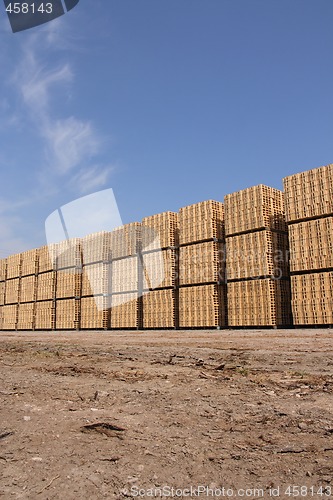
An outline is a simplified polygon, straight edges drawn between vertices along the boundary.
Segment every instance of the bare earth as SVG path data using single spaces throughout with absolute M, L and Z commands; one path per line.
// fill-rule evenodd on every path
M 96 332 L 0 332 L 0 497 L 6 499 L 87 499 L 165 496 L 171 498 L 203 497 L 238 498 L 333 498 L 333 330 L 311 330 Z

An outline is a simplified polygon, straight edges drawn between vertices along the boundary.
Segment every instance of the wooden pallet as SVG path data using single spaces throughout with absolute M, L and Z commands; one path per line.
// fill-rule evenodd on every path
M 18 278 L 12 278 L 14 279 L 9 279 L 6 281 L 5 294 L 5 304 L 13 304 L 18 303 L 19 299 L 19 291 L 20 279 Z
M 270 275 L 278 277 L 285 277 L 289 275 L 289 249 L 288 234 L 280 233 L 268 230 L 255 231 L 235 236 L 231 236 L 226 239 L 226 269 L 228 280 L 232 280 L 255 277 L 256 276 L 266 276 Z
M 91 264 L 83 266 L 82 273 L 82 289 L 81 296 L 88 296 L 105 294 L 108 295 L 111 291 L 111 263 L 102 263 Z
M 276 280 L 269 278 L 263 278 L 232 282 L 228 282 L 227 288 L 228 304 L 228 325 L 234 327 L 257 326 L 278 326 L 291 325 L 292 321 L 290 303 L 290 284 L 288 280 Z
M 155 290 L 143 295 L 143 328 L 175 328 L 176 326 L 177 315 L 176 306 L 176 291 L 173 289 L 167 289 L 163 290 Z
M 7 260 L 6 258 L 4 259 L 0 259 L 0 282 L 4 281 L 6 280 L 7 268 Z
M 21 274 L 20 274 L 22 277 L 36 274 L 38 271 L 38 266 L 39 254 L 38 249 L 33 249 L 22 253 L 21 270 Z
M 179 250 L 179 285 L 207 283 L 208 282 L 225 282 L 225 251 L 224 244 L 212 241 L 209 242 L 197 243 L 193 245 L 181 246 Z
M 179 210 L 179 243 L 183 244 L 215 238 L 216 239 L 224 239 L 224 208 L 223 203 L 212 200 L 208 200 L 184 207 Z
M 67 329 L 71 330 L 75 329 L 79 329 L 80 325 L 80 300 L 73 298 L 71 299 L 62 299 L 56 301 L 56 319 L 55 326 L 57 330 Z
M 81 297 L 81 291 L 82 273 L 80 268 L 69 268 L 57 271 L 56 288 L 56 298 L 58 299 L 62 298 L 77 297 Z
M 2 309 L 2 330 L 14 330 L 16 329 L 17 321 L 18 305 L 16 304 L 14 305 L 6 305 L 2 306 L 1 311 Z
M 170 211 L 142 218 L 142 250 L 147 251 L 163 248 L 176 246 L 178 243 L 178 235 L 179 231 L 178 214 Z
M 56 283 L 56 272 L 54 271 L 43 273 L 37 275 L 37 292 L 36 296 L 38 301 L 45 300 L 50 300 L 55 299 Z
M 137 222 L 133 222 L 122 226 L 113 230 L 110 235 L 111 249 L 111 258 L 119 258 L 136 255 L 139 245 L 141 241 L 141 223 Z
M 104 231 L 88 235 L 81 239 L 82 251 L 82 261 L 84 265 L 100 262 L 104 262 L 108 261 L 110 257 L 111 243 L 111 233 Z
M 48 301 L 35 302 L 35 324 L 34 326 L 36 330 L 54 330 L 56 325 L 55 324 L 55 300 L 46 300 Z
M 7 274 L 6 279 L 18 278 L 20 276 L 21 272 L 22 255 L 20 252 L 19 254 L 11 255 L 7 258 Z
M 286 221 L 292 222 L 303 219 L 319 216 L 326 214 L 333 214 L 333 163 L 325 166 L 306 171 L 286 177 L 283 180 L 285 195 Z
M 227 325 L 225 291 L 226 289 L 224 285 L 199 285 L 201 286 L 179 287 L 179 328 L 198 327 L 213 327 L 211 328 L 223 327 Z
M 111 292 L 114 293 L 122 292 L 126 292 L 138 289 L 139 279 L 138 258 L 139 257 L 135 256 L 125 258 L 113 261 L 111 271 L 112 275 L 111 280 Z
M 56 261 L 56 270 L 76 267 L 82 267 L 82 261 L 81 240 L 78 238 L 70 238 L 72 239 L 65 240 L 55 245 Z
M 32 330 L 34 329 L 35 321 L 35 304 L 36 303 L 33 302 L 29 303 L 19 304 L 18 309 L 17 324 L 16 328 L 18 329 L 16 330 Z
M 36 300 L 37 296 L 37 277 L 34 275 L 30 276 L 26 276 L 21 278 L 20 280 L 19 295 L 19 299 L 20 303 L 32 302 Z
M 264 227 L 281 231 L 287 231 L 284 209 L 284 196 L 282 191 L 261 184 L 225 196 L 224 200 L 225 212 L 225 227 L 226 235 L 231 235 Z
M 137 328 L 139 325 L 139 302 L 137 293 L 126 293 L 122 294 L 113 295 L 111 301 L 111 328 L 121 329 L 122 328 Z
M 321 272 L 301 274 L 291 276 L 292 302 L 292 308 L 295 325 L 333 324 L 333 271 Z
M 142 256 L 143 289 L 159 288 L 175 286 L 177 277 L 177 252 L 173 249 L 167 249 L 145 253 Z
M 108 329 L 110 326 L 110 303 L 109 299 L 102 296 L 96 296 L 94 297 L 85 297 L 81 299 L 81 306 L 80 329 Z

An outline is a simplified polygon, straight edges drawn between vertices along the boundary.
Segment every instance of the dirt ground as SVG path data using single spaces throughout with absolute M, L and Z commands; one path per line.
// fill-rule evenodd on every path
M 0 499 L 90 499 L 139 497 L 196 498 L 333 498 L 333 330 L 311 330 L 203 331 L 105 332 L 0 332 Z

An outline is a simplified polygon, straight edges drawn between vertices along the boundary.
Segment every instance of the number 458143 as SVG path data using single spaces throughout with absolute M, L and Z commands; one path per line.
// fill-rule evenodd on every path
M 6 7 L 6 11 L 11 14 L 27 14 L 42 13 L 51 14 L 52 12 L 52 3 L 40 3 L 39 5 L 35 5 L 35 3 L 22 3 L 15 2 L 11 3 L 8 3 L 10 4 Z

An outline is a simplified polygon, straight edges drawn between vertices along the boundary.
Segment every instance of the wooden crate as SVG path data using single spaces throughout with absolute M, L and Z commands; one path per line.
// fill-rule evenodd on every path
M 225 278 L 225 253 L 224 244 L 211 241 L 210 242 L 198 243 L 186 246 L 181 246 L 179 249 L 179 285 L 192 284 L 196 284 L 212 282 L 224 282 Z
M 80 268 L 69 268 L 57 271 L 56 288 L 56 298 L 76 298 L 80 297 L 81 293 L 81 289 L 82 273 Z
M 112 258 L 119 258 L 123 257 L 132 256 L 136 254 L 139 248 L 141 241 L 141 223 L 137 222 L 133 222 L 114 229 L 110 234 L 111 250 L 111 254 Z
M 162 250 L 145 253 L 142 255 L 143 273 L 143 288 L 148 289 L 175 286 L 177 277 L 177 252 L 171 248 Z
M 111 243 L 111 233 L 104 231 L 88 235 L 81 239 L 82 251 L 82 259 L 83 265 L 91 264 L 98 262 L 104 262 L 108 261 L 110 257 Z
M 228 300 L 228 322 L 229 326 L 237 327 L 264 326 L 270 327 L 283 326 L 291 326 L 292 320 L 290 302 L 290 282 L 287 280 L 277 280 L 267 278 L 263 279 L 255 279 L 233 282 L 228 282 L 227 290 Z
M 228 280 L 233 280 L 247 278 L 268 276 L 285 277 L 289 275 L 289 249 L 288 234 L 279 233 L 268 230 L 261 230 L 234 236 L 226 237 L 226 271 Z
M 37 296 L 37 278 L 34 274 L 30 276 L 25 276 L 20 279 L 19 298 L 20 303 L 32 302 L 36 300 Z
M 215 238 L 220 239 L 224 239 L 224 208 L 223 203 L 217 201 L 210 200 L 183 207 L 179 211 L 179 244 L 187 244 L 192 242 Z
M 18 278 L 20 276 L 21 272 L 22 253 L 18 253 L 20 254 L 10 255 L 7 259 L 7 277 L 6 279 Z
M 172 289 L 167 289 L 163 290 L 155 290 L 143 295 L 143 328 L 176 328 L 176 305 L 175 298 L 176 291 Z
M 115 329 L 126 328 L 137 328 L 139 325 L 139 308 L 138 293 L 125 293 L 121 294 L 113 295 L 111 301 L 111 328 L 117 328 Z
M 80 329 L 108 329 L 110 326 L 110 303 L 109 299 L 102 296 L 96 296 L 94 297 L 85 297 L 81 299 L 81 310 Z
M 175 247 L 178 243 L 179 230 L 178 217 L 178 213 L 168 211 L 143 218 L 142 221 L 142 249 L 145 251 L 149 251 L 169 247 Z
M 46 301 L 36 302 L 35 305 L 35 330 L 55 330 L 55 301 L 51 300 Z
M 0 259 L 0 282 L 6 280 L 7 266 L 7 260 L 6 258 L 4 259 Z
M 35 274 L 38 272 L 38 263 L 39 253 L 38 249 L 33 249 L 22 253 L 21 271 L 21 275 L 22 277 Z
M 56 301 L 56 329 L 64 329 L 69 330 L 78 329 L 80 326 L 80 299 L 62 299 Z
M 36 303 L 33 302 L 29 303 L 19 304 L 18 309 L 17 330 L 32 330 L 34 329 L 35 321 L 35 304 Z
M 333 268 L 333 216 L 296 223 L 289 226 L 290 254 L 290 271 L 306 271 Z
M 83 266 L 82 275 L 82 290 L 81 295 L 82 297 L 96 295 L 108 295 L 111 290 L 111 263 L 102 263 L 92 264 Z
M 14 305 L 6 305 L 2 306 L 2 330 L 16 330 L 17 320 L 18 305 L 16 304 Z
M 46 300 L 50 300 L 55 298 L 56 282 L 56 272 L 53 271 L 39 274 L 38 273 L 37 280 L 37 301 Z
M 112 274 L 111 283 L 111 289 L 112 293 L 119 292 L 125 292 L 134 291 L 138 290 L 139 281 L 138 283 L 139 276 L 138 271 L 138 256 L 129 257 L 122 259 L 113 261 L 111 270 Z
M 226 302 L 225 293 L 226 289 L 224 285 L 201 285 L 197 286 L 183 287 L 179 288 L 179 328 L 196 328 L 203 327 L 212 328 L 223 327 L 227 325 L 226 310 Z
M 19 286 L 20 282 L 19 278 L 13 278 L 15 279 L 10 279 L 6 281 L 5 296 L 5 304 L 14 304 L 19 302 Z
M 52 271 L 56 269 L 56 244 L 49 244 L 38 249 L 38 271 L 39 273 L 43 273 L 48 271 Z
M 309 273 L 296 275 L 291 277 L 292 301 L 292 308 L 295 325 L 333 325 L 333 272 L 329 272 Z
M 5 282 L 0 282 L 0 306 L 4 305 L 5 303 Z
M 285 199 L 286 221 L 291 222 L 312 217 L 333 214 L 333 163 L 329 165 L 306 171 L 283 178 L 285 194 Z
M 224 200 L 225 212 L 225 228 L 226 236 L 237 234 L 242 232 L 265 228 L 273 229 L 283 231 L 287 231 L 284 208 L 284 195 L 280 190 L 263 185 L 257 185 L 225 196 Z
M 81 240 L 78 238 L 70 238 L 72 239 L 65 240 L 55 245 L 56 261 L 56 269 L 58 270 L 68 268 L 77 267 L 81 267 L 82 265 Z

